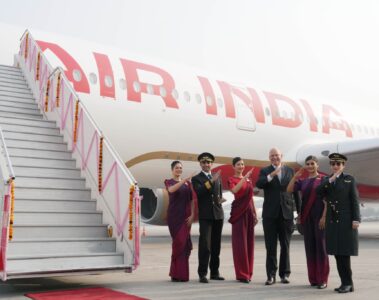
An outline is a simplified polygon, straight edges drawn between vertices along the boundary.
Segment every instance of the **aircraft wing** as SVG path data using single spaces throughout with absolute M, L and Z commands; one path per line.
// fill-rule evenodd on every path
M 314 155 L 320 159 L 320 171 L 328 174 L 330 171 L 328 156 L 330 153 L 337 152 L 346 155 L 348 159 L 346 166 L 346 172 L 354 176 L 358 183 L 358 184 L 371 190 L 373 193 L 375 199 L 379 199 L 379 138 L 371 138 L 369 139 L 363 139 L 339 141 L 332 143 L 316 144 L 303 146 L 299 151 L 297 157 L 297 162 L 302 165 L 304 164 L 304 159 L 309 155 Z

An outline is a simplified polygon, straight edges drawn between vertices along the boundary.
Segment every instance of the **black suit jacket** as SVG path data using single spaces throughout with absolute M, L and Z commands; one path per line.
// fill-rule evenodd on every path
M 264 218 L 275 218 L 279 217 L 280 207 L 285 220 L 293 219 L 293 212 L 295 208 L 295 196 L 298 202 L 298 198 L 297 194 L 288 193 L 286 190 L 289 183 L 294 174 L 294 172 L 290 167 L 283 165 L 281 172 L 281 180 L 276 176 L 268 183 L 267 175 L 274 171 L 274 167 L 271 165 L 262 169 L 261 169 L 256 185 L 259 188 L 264 190 L 264 198 L 262 216 Z M 296 204 L 296 209 L 298 206 Z
M 210 220 L 218 220 L 224 218 L 224 214 L 222 206 L 219 201 L 222 197 L 222 188 L 221 184 L 220 179 L 213 183 L 209 180 L 207 176 L 202 172 L 192 178 L 192 184 L 197 196 L 198 203 L 199 219 Z

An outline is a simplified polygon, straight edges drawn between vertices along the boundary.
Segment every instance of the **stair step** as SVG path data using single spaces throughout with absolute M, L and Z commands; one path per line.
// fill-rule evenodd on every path
M 73 179 L 51 178 L 42 178 L 44 177 L 35 178 L 34 176 L 30 177 L 24 177 L 17 175 L 16 184 L 20 187 L 41 188 L 50 187 L 48 188 L 60 189 L 65 188 L 69 189 L 78 190 L 85 189 L 85 179 L 77 178 L 79 179 Z
M 44 200 L 36 199 L 22 199 L 18 198 L 15 202 L 15 207 L 14 205 L 15 212 L 20 211 L 38 211 L 42 210 L 49 211 L 96 211 L 96 201 L 92 200 L 54 200 L 48 199 Z
M 15 66 L 7 65 L 0 64 L 0 69 L 12 71 L 17 71 L 21 72 L 21 69 L 20 68 Z
M 0 73 L 0 79 L 1 81 L 5 81 L 15 83 L 27 83 L 24 77 L 14 76 L 10 75 L 6 73 Z
M 3 92 L 11 92 L 16 94 L 20 94 L 23 96 L 29 97 L 33 97 L 33 95 L 29 88 L 25 88 L 15 87 L 5 85 L 0 85 L 0 93 Z
M 15 156 L 21 156 L 39 158 L 60 159 L 71 159 L 72 157 L 72 153 L 68 151 L 44 150 L 28 148 L 21 148 L 9 147 L 8 145 L 8 150 L 10 155 Z
M 28 88 L 28 85 L 26 81 L 24 80 L 18 80 L 6 78 L 0 77 L 0 84 L 5 85 L 14 86 L 18 86 L 22 88 Z
M 67 199 L 74 200 L 91 200 L 91 190 L 89 189 L 78 190 L 74 189 L 60 189 L 38 188 L 26 188 L 17 186 L 17 182 L 16 182 L 15 195 L 16 198 L 29 199 L 58 199 L 63 200 Z M 17 177 L 16 180 L 17 181 Z
M 43 237 L 48 238 L 50 237 L 55 238 L 69 238 L 92 237 L 108 237 L 107 229 L 107 225 L 100 224 L 86 225 L 73 225 L 69 224 L 61 225 L 62 224 L 54 225 L 27 224 L 25 225 L 14 225 L 14 234 L 15 238 L 24 239 L 30 239 Z
M 95 253 L 90 254 L 83 254 L 60 256 L 60 257 L 48 255 L 36 257 L 26 256 L 15 257 L 9 256 L 7 263 L 7 278 L 17 277 L 20 273 L 22 278 L 26 276 L 21 274 L 23 274 L 40 272 L 49 274 L 61 271 L 84 270 L 94 268 L 103 268 L 120 267 L 124 262 L 124 253 Z
M 12 107 L 11 105 L 4 105 L 0 103 L 0 111 L 17 113 L 24 114 L 30 114 L 34 115 L 37 114 L 41 115 L 41 114 L 40 110 L 36 107 L 31 109 L 29 108 Z
M 30 126 L 44 128 L 50 128 L 57 129 L 56 123 L 53 121 L 42 120 L 38 120 L 26 118 L 19 118 L 21 117 L 16 118 L 8 117 L 4 117 L 0 116 L 0 123 L 10 124 L 22 126 Z
M 30 90 L 26 82 L 22 83 L 23 82 L 12 82 L 11 80 L 1 79 L 0 77 L 0 90 L 6 89 L 10 88 L 23 90 L 28 91 L 29 91 L 30 94 Z
M 33 158 L 29 157 L 21 156 L 10 155 L 12 163 L 12 164 L 33 167 L 40 167 L 61 168 L 76 168 L 76 165 L 75 160 L 71 159 L 53 159 Z
M 52 136 L 60 135 L 60 130 L 57 128 L 47 128 L 34 126 L 28 125 L 22 125 L 12 124 L 1 122 L 0 123 L 3 130 L 11 130 L 15 132 L 30 133 L 39 134 L 54 135 Z
M 27 114 L 15 112 L 1 111 L 1 108 L 0 111 L 0 116 L 7 117 L 25 118 L 31 119 L 42 120 L 43 120 L 43 115 L 41 114 Z
M 10 97 L 18 98 L 26 100 L 33 100 L 34 102 L 34 99 L 32 95 L 22 94 L 21 94 L 17 92 L 8 91 L 4 91 L 0 90 L 0 94 L 1 96 Z
M 102 212 L 91 212 L 85 211 L 81 212 L 79 211 L 75 212 L 69 211 L 53 211 L 55 212 L 47 211 L 34 212 L 22 211 L 18 211 L 14 218 L 14 224 L 20 225 L 31 224 L 44 224 L 48 225 L 53 224 L 76 224 L 74 225 L 102 224 Z
M 6 138 L 6 143 L 7 147 L 24 148 L 31 148 L 35 149 L 44 150 L 67 151 L 67 147 L 68 147 L 66 143 L 53 143 L 37 141 L 28 141 L 16 139 Z
M 33 104 L 37 104 L 33 98 L 28 98 L 30 97 L 25 98 L 15 97 L 7 95 L 2 95 L 0 91 L 0 100 L 3 101 L 8 101 L 12 103 L 14 102 L 25 103 Z
M 74 253 L 78 254 L 87 253 L 95 253 L 116 252 L 116 246 L 115 239 L 109 238 L 80 238 L 50 239 L 44 239 L 38 238 L 35 240 L 25 239 L 27 240 L 22 240 L 15 238 L 10 242 L 8 244 L 9 253 L 11 253 L 13 257 L 27 253 L 30 255 L 42 255 L 47 254 L 54 255 Z
M 42 134 L 30 133 L 17 132 L 12 130 L 4 130 L 3 128 L 3 132 L 6 139 L 10 138 L 11 139 L 17 139 L 27 141 L 49 142 L 54 143 L 64 143 L 63 136 L 59 135 L 54 135 L 56 136 Z
M 18 177 L 19 176 L 28 176 L 31 174 L 35 177 L 45 177 L 66 178 L 81 178 L 81 171 L 78 169 L 60 169 L 52 168 L 32 167 L 28 167 L 16 165 L 13 165 L 14 170 Z
M 38 107 L 36 103 L 30 102 L 18 101 L 14 101 L 4 100 L 0 99 L 0 105 L 9 107 L 18 108 L 34 109 L 38 109 Z M 17 98 L 12 98 L 15 99 Z
M 5 70 L 1 70 L 0 68 L 0 78 L 13 78 L 21 80 L 25 80 L 23 74 L 21 73 L 14 72 L 10 72 Z

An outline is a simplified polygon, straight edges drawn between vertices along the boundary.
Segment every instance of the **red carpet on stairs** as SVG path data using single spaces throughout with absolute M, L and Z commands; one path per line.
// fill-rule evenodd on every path
M 107 288 L 97 287 L 92 287 L 90 288 L 85 288 L 65 290 L 44 292 L 38 293 L 31 293 L 25 294 L 25 296 L 35 300 L 145 300 L 147 299 L 117 291 L 112 290 Z

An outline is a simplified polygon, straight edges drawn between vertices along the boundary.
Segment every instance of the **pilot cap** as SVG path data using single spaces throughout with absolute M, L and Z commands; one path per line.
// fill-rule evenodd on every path
M 201 153 L 198 157 L 198 161 L 201 162 L 205 161 L 214 162 L 215 158 L 212 154 L 207 152 L 205 152 Z
M 343 162 L 347 161 L 347 157 L 342 154 L 338 153 L 333 153 L 328 156 L 331 162 L 332 161 Z

